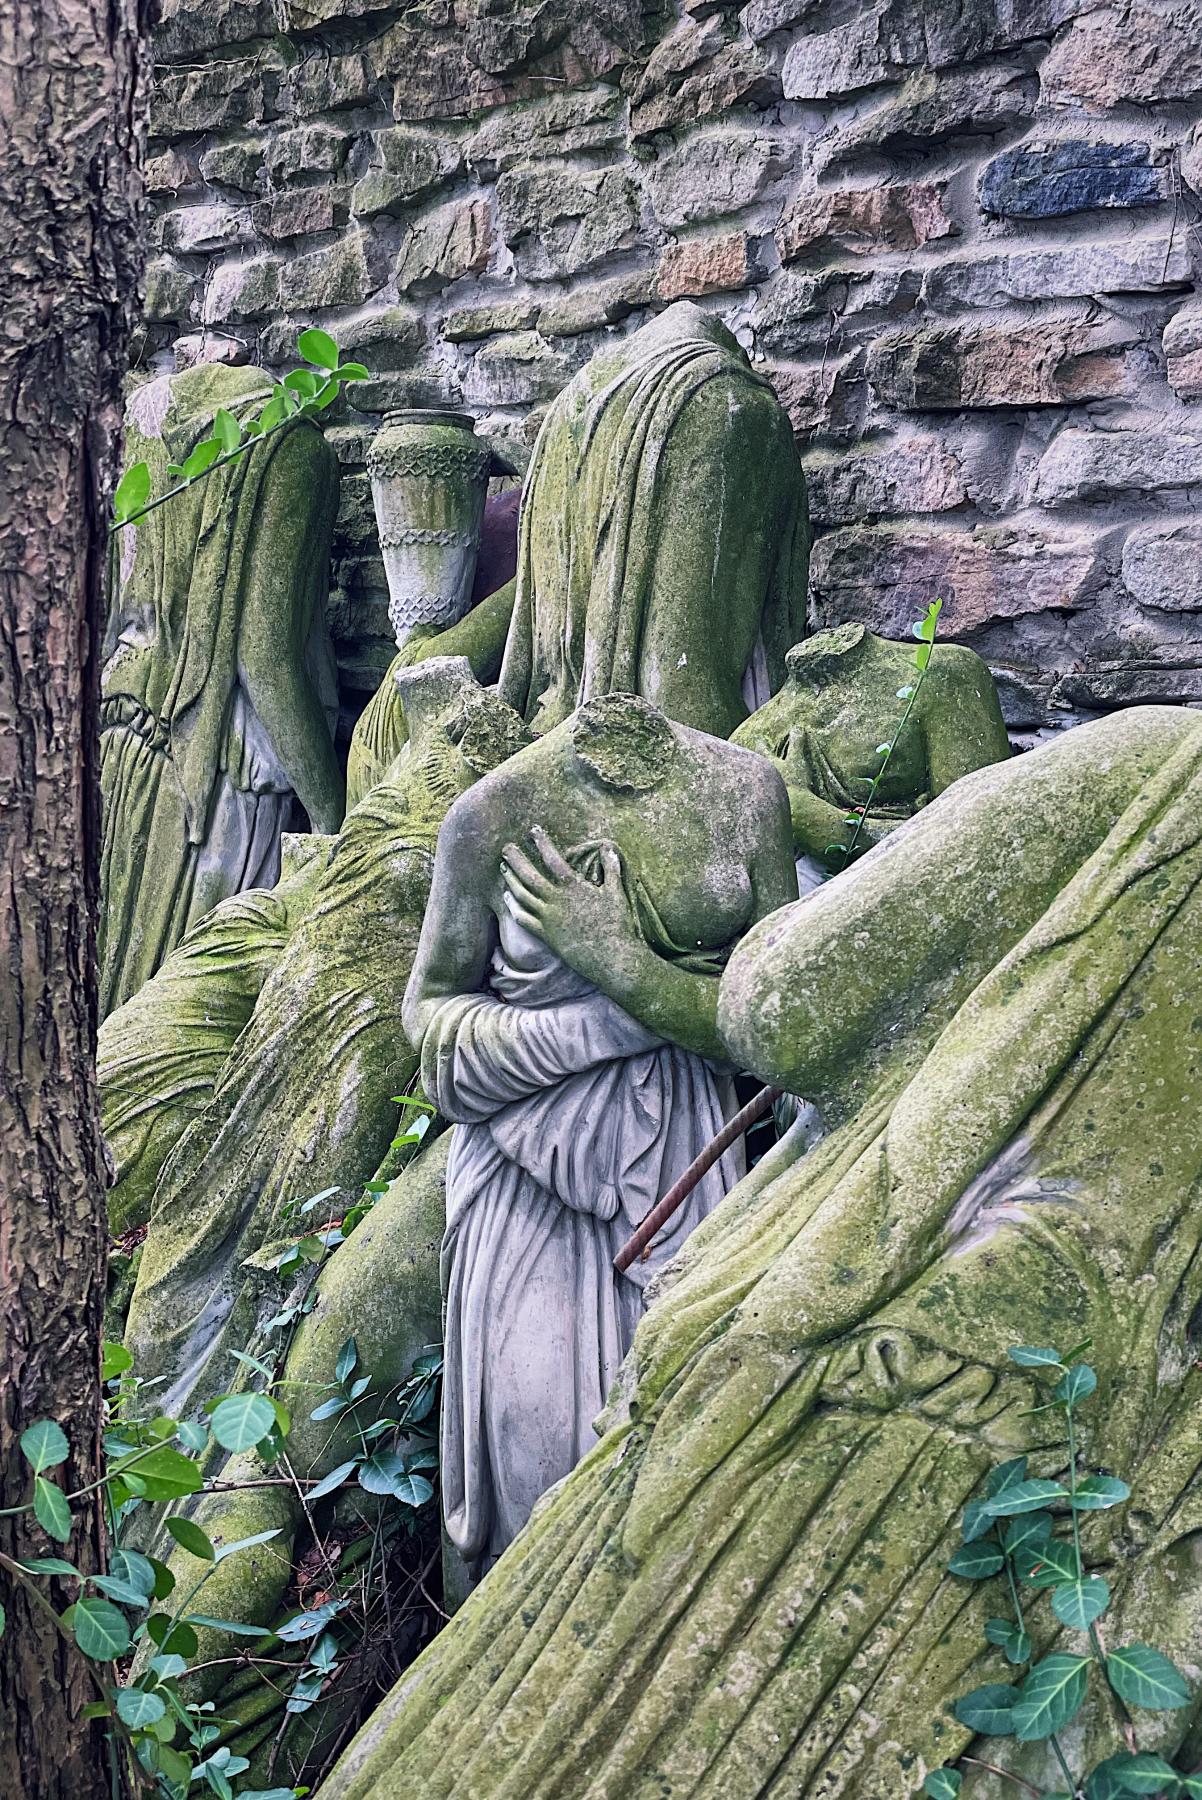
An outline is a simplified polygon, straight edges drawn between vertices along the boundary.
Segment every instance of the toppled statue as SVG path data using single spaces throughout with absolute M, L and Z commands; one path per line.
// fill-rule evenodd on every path
M 776 774 L 759 758 L 676 724 L 632 694 L 600 697 L 468 792 L 451 810 L 440 834 L 431 898 L 404 1010 L 406 1030 L 421 1050 L 424 1091 L 455 1124 L 447 1175 L 446 1335 L 442 1470 L 446 1530 L 473 1574 L 483 1573 L 522 1527 L 538 1497 L 572 1468 L 594 1441 L 592 1426 L 644 1309 L 646 1284 L 740 1174 L 733 1152 L 703 1178 L 648 1257 L 620 1276 L 611 1267 L 619 1246 L 736 1109 L 715 1024 L 719 972 L 736 939 L 795 893 L 785 796 Z
M 786 685 L 735 732 L 733 741 L 773 758 L 784 777 L 789 793 L 799 880 L 807 890 L 844 866 L 845 858 L 829 847 L 849 841 L 843 820 L 864 801 L 868 785 L 879 766 L 883 723 L 899 717 L 904 705 L 897 691 L 914 681 L 913 647 L 876 637 L 860 624 L 848 623 L 817 634 L 788 650 Z M 859 840 L 864 852 L 968 772 L 1009 757 L 1010 747 L 993 679 L 986 664 L 968 648 L 939 642 L 935 647 L 915 705 L 901 734 Z
M 1006 1608 L 995 1584 L 950 1573 L 963 1507 L 1001 1460 L 1028 1454 L 1033 1477 L 1063 1475 L 1063 1419 L 1007 1347 L 1091 1341 L 1098 1381 L 1087 1456 L 1132 1484 L 1131 1503 L 1082 1517 L 1085 1562 L 1114 1588 L 1107 1643 L 1151 1642 L 1186 1669 L 1191 1704 L 1140 1718 L 1141 1743 L 1196 1765 L 1202 1630 L 1199 1303 L 1202 1058 L 1202 724 L 1187 709 L 1144 707 L 1082 726 L 1025 755 L 964 777 L 833 883 L 758 924 L 734 951 L 721 981 L 717 1022 L 730 1054 L 764 1079 L 819 1098 L 828 1134 L 811 1149 L 783 1139 L 690 1238 L 638 1330 L 606 1437 L 542 1506 L 475 1595 L 406 1674 L 323 1783 L 323 1800 L 644 1799 L 653 1790 L 681 1800 L 905 1800 L 931 1769 L 970 1751 L 965 1800 L 998 1800 L 1015 1789 L 982 1765 L 1001 1765 L 1037 1794 L 1063 1786 L 1050 1743 L 974 1738 L 948 1706 L 970 1687 L 1014 1679 L 999 1650 L 983 1647 L 984 1618 Z M 1098 1757 L 1122 1746 L 1101 1682 L 1072 1726 L 1071 1742 Z M 1037 1655 L 1084 1645 L 1044 1607 L 1031 1624 Z
M 336 460 L 316 425 L 300 419 L 122 530 L 103 651 L 101 727 L 103 828 L 99 933 L 101 1016 L 135 994 L 195 922 L 233 892 L 275 883 L 281 838 L 297 799 L 316 832 L 336 831 L 345 798 L 330 726 L 336 711 L 333 658 L 323 611 L 338 484 Z M 242 415 L 270 397 L 270 378 L 261 370 L 203 364 L 189 372 L 152 381 L 135 393 L 127 413 L 127 451 L 148 463 L 157 492 L 169 488 L 168 464 L 182 464 L 196 443 L 209 435 L 218 408 Z

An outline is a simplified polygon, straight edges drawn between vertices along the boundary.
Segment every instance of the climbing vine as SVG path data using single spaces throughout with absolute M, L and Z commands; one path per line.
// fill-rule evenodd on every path
M 917 680 L 898 689 L 896 696 L 907 704 L 892 735 L 877 746 L 876 753 L 881 760 L 873 776 L 863 778 L 868 791 L 863 804 L 845 814 L 843 824 L 851 829 L 851 838 L 846 842 L 827 844 L 825 854 L 842 856 L 844 868 L 850 863 L 869 820 L 881 786 L 899 742 L 916 704 L 928 671 L 943 603 L 941 598 L 929 604 L 923 617 L 912 624 L 911 631 L 920 640 L 913 657 Z
M 120 1342 L 103 1345 L 105 1473 L 96 1482 L 67 1494 L 55 1476 L 70 1455 L 67 1437 L 55 1420 L 39 1420 L 19 1440 L 32 1485 L 27 1500 L 7 1513 L 28 1516 L 53 1544 L 67 1545 L 73 1533 L 73 1508 L 100 1497 L 108 1526 L 109 1551 L 105 1568 L 86 1572 L 61 1555 L 0 1556 L 6 1574 L 26 1587 L 88 1660 L 97 1694 L 90 1716 L 108 1719 L 116 1793 L 126 1781 L 157 1800 L 185 1800 L 202 1793 L 224 1800 L 299 1800 L 308 1788 L 241 1786 L 250 1762 L 221 1741 L 234 1721 L 217 1716 L 214 1703 L 187 1697 L 204 1626 L 249 1641 L 245 1653 L 220 1660 L 260 1670 L 278 1688 L 285 1684 L 285 1718 L 312 1710 L 373 1638 L 386 1650 L 400 1618 L 437 1608 L 424 1589 L 437 1554 L 436 1425 L 442 1352 L 429 1345 L 397 1388 L 381 1392 L 362 1369 L 356 1339 L 346 1338 L 311 1418 L 347 1417 L 359 1438 L 356 1453 L 319 1480 L 300 1479 L 288 1461 L 289 1411 L 273 1390 L 282 1380 L 292 1330 L 314 1305 L 321 1263 L 361 1224 L 388 1184 L 374 1180 L 354 1207 L 285 1247 L 274 1266 L 289 1286 L 288 1302 L 267 1322 L 266 1334 L 280 1333 L 272 1363 L 243 1350 L 232 1353 L 255 1385 L 218 1395 L 192 1420 L 152 1413 L 152 1394 Z M 204 1612 L 203 1589 L 222 1563 L 280 1536 L 279 1527 L 217 1545 L 194 1518 L 170 1510 L 181 1501 L 242 1486 L 286 1484 L 299 1494 L 309 1522 L 313 1505 L 350 1483 L 381 1502 L 374 1522 L 346 1541 L 316 1533 L 307 1568 L 295 1570 L 296 1602 L 272 1628 Z M 203 1565 L 182 1595 L 167 1563 L 126 1543 L 129 1522 L 144 1505 L 163 1505 L 168 1538 Z M 420 1146 L 434 1110 L 420 1096 L 404 1095 L 397 1102 L 420 1116 L 393 1138 L 389 1157 L 401 1162 Z M 215 1449 L 235 1455 L 253 1451 L 264 1471 L 261 1479 L 239 1483 L 206 1477 Z M 402 1570 L 399 1595 L 389 1592 L 389 1560 L 394 1544 L 422 1538 L 434 1545 Z M 335 1190 L 326 1190 L 287 1209 L 296 1219 L 328 1205 Z
M 168 464 L 168 474 L 175 484 L 153 498 L 150 467 L 144 460 L 133 463 L 124 473 L 115 492 L 111 533 L 135 522 L 222 467 L 238 461 L 254 443 L 271 437 L 297 418 L 310 417 L 324 410 L 336 399 L 344 382 L 369 379 L 369 370 L 359 362 L 342 363 L 336 339 L 320 328 L 302 330 L 297 339 L 297 350 L 308 366 L 295 369 L 274 386 L 259 412 L 240 420 L 224 407 L 216 412 L 212 433 L 196 444 L 182 464 Z
M 1054 1348 L 1023 1346 L 1008 1351 L 1017 1366 L 1055 1381 L 1048 1400 L 1036 1411 L 1060 1410 L 1065 1420 L 1066 1475 L 1057 1479 L 1031 1476 L 1026 1456 L 1002 1463 L 989 1474 L 984 1494 L 970 1502 L 963 1514 L 963 1544 L 949 1559 L 949 1572 L 969 1582 L 998 1581 L 1003 1603 L 985 1624 L 986 1639 L 1018 1674 L 1012 1682 L 988 1682 L 956 1701 L 951 1711 L 962 1725 L 981 1735 L 1012 1738 L 1021 1743 L 1048 1742 L 1065 1786 L 1050 1792 L 978 1755 L 965 1755 L 963 1764 L 993 1771 L 1036 1800 L 1121 1800 L 1131 1795 L 1202 1799 L 1202 1772 L 1177 1771 L 1163 1756 L 1139 1749 L 1135 1713 L 1177 1710 L 1192 1699 L 1182 1672 L 1161 1651 L 1139 1642 L 1105 1645 L 1101 1622 L 1111 1603 L 1110 1584 L 1084 1559 L 1081 1515 L 1116 1507 L 1131 1497 L 1128 1484 L 1114 1476 L 1087 1471 L 1081 1466 L 1078 1409 L 1097 1389 L 1096 1372 L 1079 1358 L 1089 1345 L 1086 1341 L 1064 1355 Z M 1110 1705 L 1117 1738 L 1125 1745 L 1090 1769 L 1074 1769 L 1062 1735 L 1083 1706 L 1092 1684 L 1100 1684 Z M 1032 1661 L 1034 1637 L 1047 1634 L 1048 1621 L 1035 1624 L 1035 1609 L 1046 1594 L 1053 1617 L 1052 1632 L 1062 1627 L 1082 1638 L 1081 1649 L 1057 1649 Z M 957 1800 L 964 1779 L 960 1768 L 942 1767 L 927 1773 L 921 1791 L 932 1800 Z

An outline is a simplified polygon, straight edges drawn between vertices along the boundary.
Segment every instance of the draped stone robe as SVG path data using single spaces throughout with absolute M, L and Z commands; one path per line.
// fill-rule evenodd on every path
M 102 1017 L 139 990 L 194 923 L 232 893 L 274 885 L 293 800 L 293 779 L 250 699 L 245 679 L 244 611 L 251 582 L 270 584 L 273 644 L 261 653 L 287 658 L 292 620 L 304 620 L 307 637 L 301 686 L 312 736 L 330 742 L 337 697 L 333 655 L 322 607 L 338 482 L 331 454 L 314 426 L 299 421 L 123 530 L 104 647 L 101 714 L 102 894 L 98 941 Z M 254 413 L 271 392 L 263 371 L 209 365 L 147 384 L 129 404 L 127 453 L 148 462 L 156 494 L 170 487 L 169 464 L 180 463 L 210 430 L 217 409 Z M 285 534 L 264 524 L 269 497 L 278 505 L 285 491 L 297 495 Z
M 681 303 L 589 363 L 559 395 L 543 423 L 528 473 L 520 521 L 516 602 L 500 676 L 500 694 L 540 731 L 549 730 L 589 698 L 612 692 L 638 692 L 681 722 L 723 737 L 782 685 L 785 651 L 804 635 L 809 539 L 805 489 L 789 422 L 767 379 L 754 372 L 732 334 L 693 304 Z
M 442 1113 L 456 1121 L 448 1168 L 444 1277 L 447 1309 L 442 1444 L 444 1511 L 449 1535 L 474 1572 L 482 1573 L 519 1531 L 541 1493 L 569 1472 L 595 1441 L 592 1427 L 644 1310 L 646 1284 L 741 1174 L 740 1156 L 732 1151 L 703 1178 L 645 1259 L 621 1277 L 611 1266 L 620 1245 L 721 1127 L 732 1106 L 733 1084 L 695 1054 L 662 1041 L 577 975 L 508 915 L 503 917 L 487 993 L 456 996 L 439 1007 L 422 1042 L 423 1083 Z

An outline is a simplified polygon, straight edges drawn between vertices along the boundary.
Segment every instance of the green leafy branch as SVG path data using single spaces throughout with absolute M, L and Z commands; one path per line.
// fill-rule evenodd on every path
M 259 413 L 240 421 L 227 409 L 221 407 L 215 415 L 212 434 L 195 445 L 183 464 L 168 464 L 168 474 L 176 484 L 152 499 L 150 469 L 145 460 L 134 463 L 125 472 L 116 490 L 110 533 L 135 522 L 217 470 L 239 460 L 253 444 L 271 437 L 296 419 L 315 415 L 333 403 L 344 382 L 369 379 L 369 370 L 359 362 L 341 363 L 338 345 L 329 333 L 316 327 L 300 332 L 297 341 L 298 352 L 310 366 L 294 370 L 275 385 Z
M 875 753 L 882 759 L 874 775 L 864 778 L 869 790 L 862 805 L 845 816 L 843 823 L 852 828 L 852 836 L 847 843 L 833 843 L 826 846 L 826 855 L 842 855 L 844 868 L 850 863 L 867 824 L 881 786 L 899 742 L 914 709 L 927 674 L 936 637 L 939 617 L 943 607 L 943 599 L 937 599 L 928 606 L 923 618 L 914 622 L 911 628 L 913 635 L 920 640 L 913 657 L 917 680 L 898 689 L 897 698 L 906 702 L 905 709 L 891 737 L 878 745 Z
M 1097 1390 L 1096 1373 L 1078 1358 L 1089 1346 L 1084 1342 L 1065 1355 L 1050 1347 L 1021 1346 L 1008 1351 L 1017 1366 L 1056 1378 L 1050 1399 L 1034 1411 L 1063 1410 L 1066 1425 L 1067 1473 L 1064 1481 L 1029 1476 L 1027 1457 L 1014 1458 L 991 1471 L 983 1496 L 970 1502 L 963 1513 L 963 1545 L 949 1558 L 949 1572 L 971 1582 L 1003 1578 L 1011 1611 L 988 1618 L 984 1635 L 1012 1667 L 1028 1670 L 1020 1683 L 988 1682 L 957 1701 L 951 1709 L 958 1722 L 980 1735 L 1014 1737 L 1021 1743 L 1048 1741 L 1066 1785 L 1064 1790 L 1046 1794 L 1026 1779 L 972 1756 L 962 1760 L 994 1771 L 1040 1800 L 1122 1800 L 1129 1795 L 1162 1796 L 1164 1800 L 1202 1800 L 1202 1773 L 1177 1771 L 1162 1755 L 1139 1751 L 1130 1709 L 1158 1712 L 1186 1707 L 1191 1697 L 1185 1679 L 1167 1656 L 1150 1646 L 1131 1642 L 1106 1651 L 1098 1626 L 1112 1599 L 1107 1580 L 1086 1568 L 1081 1541 L 1080 1515 L 1119 1506 L 1131 1496 L 1126 1482 L 1109 1475 L 1080 1472 L 1076 1409 Z M 1091 1672 L 1102 1678 L 1127 1746 L 1088 1771 L 1074 1776 L 1060 1736 L 1086 1700 Z M 1056 1650 L 1031 1665 L 1032 1644 L 1021 1589 L 1031 1589 L 1029 1604 L 1047 1591 L 1056 1624 L 1084 1635 L 1087 1647 L 1081 1652 Z M 956 1800 L 964 1779 L 958 1769 L 946 1766 L 928 1772 L 921 1791 L 933 1800 Z M 1057 1534 L 1058 1516 L 1068 1510 L 1069 1536 Z

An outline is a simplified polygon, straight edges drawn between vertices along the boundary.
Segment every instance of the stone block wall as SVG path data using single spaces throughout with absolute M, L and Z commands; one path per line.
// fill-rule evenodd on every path
M 1020 734 L 1133 700 L 1202 701 L 1202 305 L 1196 284 L 1202 261 L 1202 0 L 544 0 L 164 0 L 148 166 L 157 248 L 148 274 L 143 362 L 159 367 L 224 353 L 285 366 L 298 328 L 321 322 L 374 371 L 331 426 L 345 468 L 333 611 L 349 715 L 379 678 L 391 649 L 362 452 L 385 407 L 437 396 L 469 408 L 522 458 L 548 401 L 604 338 L 685 295 L 719 312 L 772 375 L 804 451 L 817 533 L 810 600 L 817 624 L 853 617 L 898 633 L 932 596 L 945 595 L 947 632 L 981 651 L 1000 674 L 1009 722 Z

